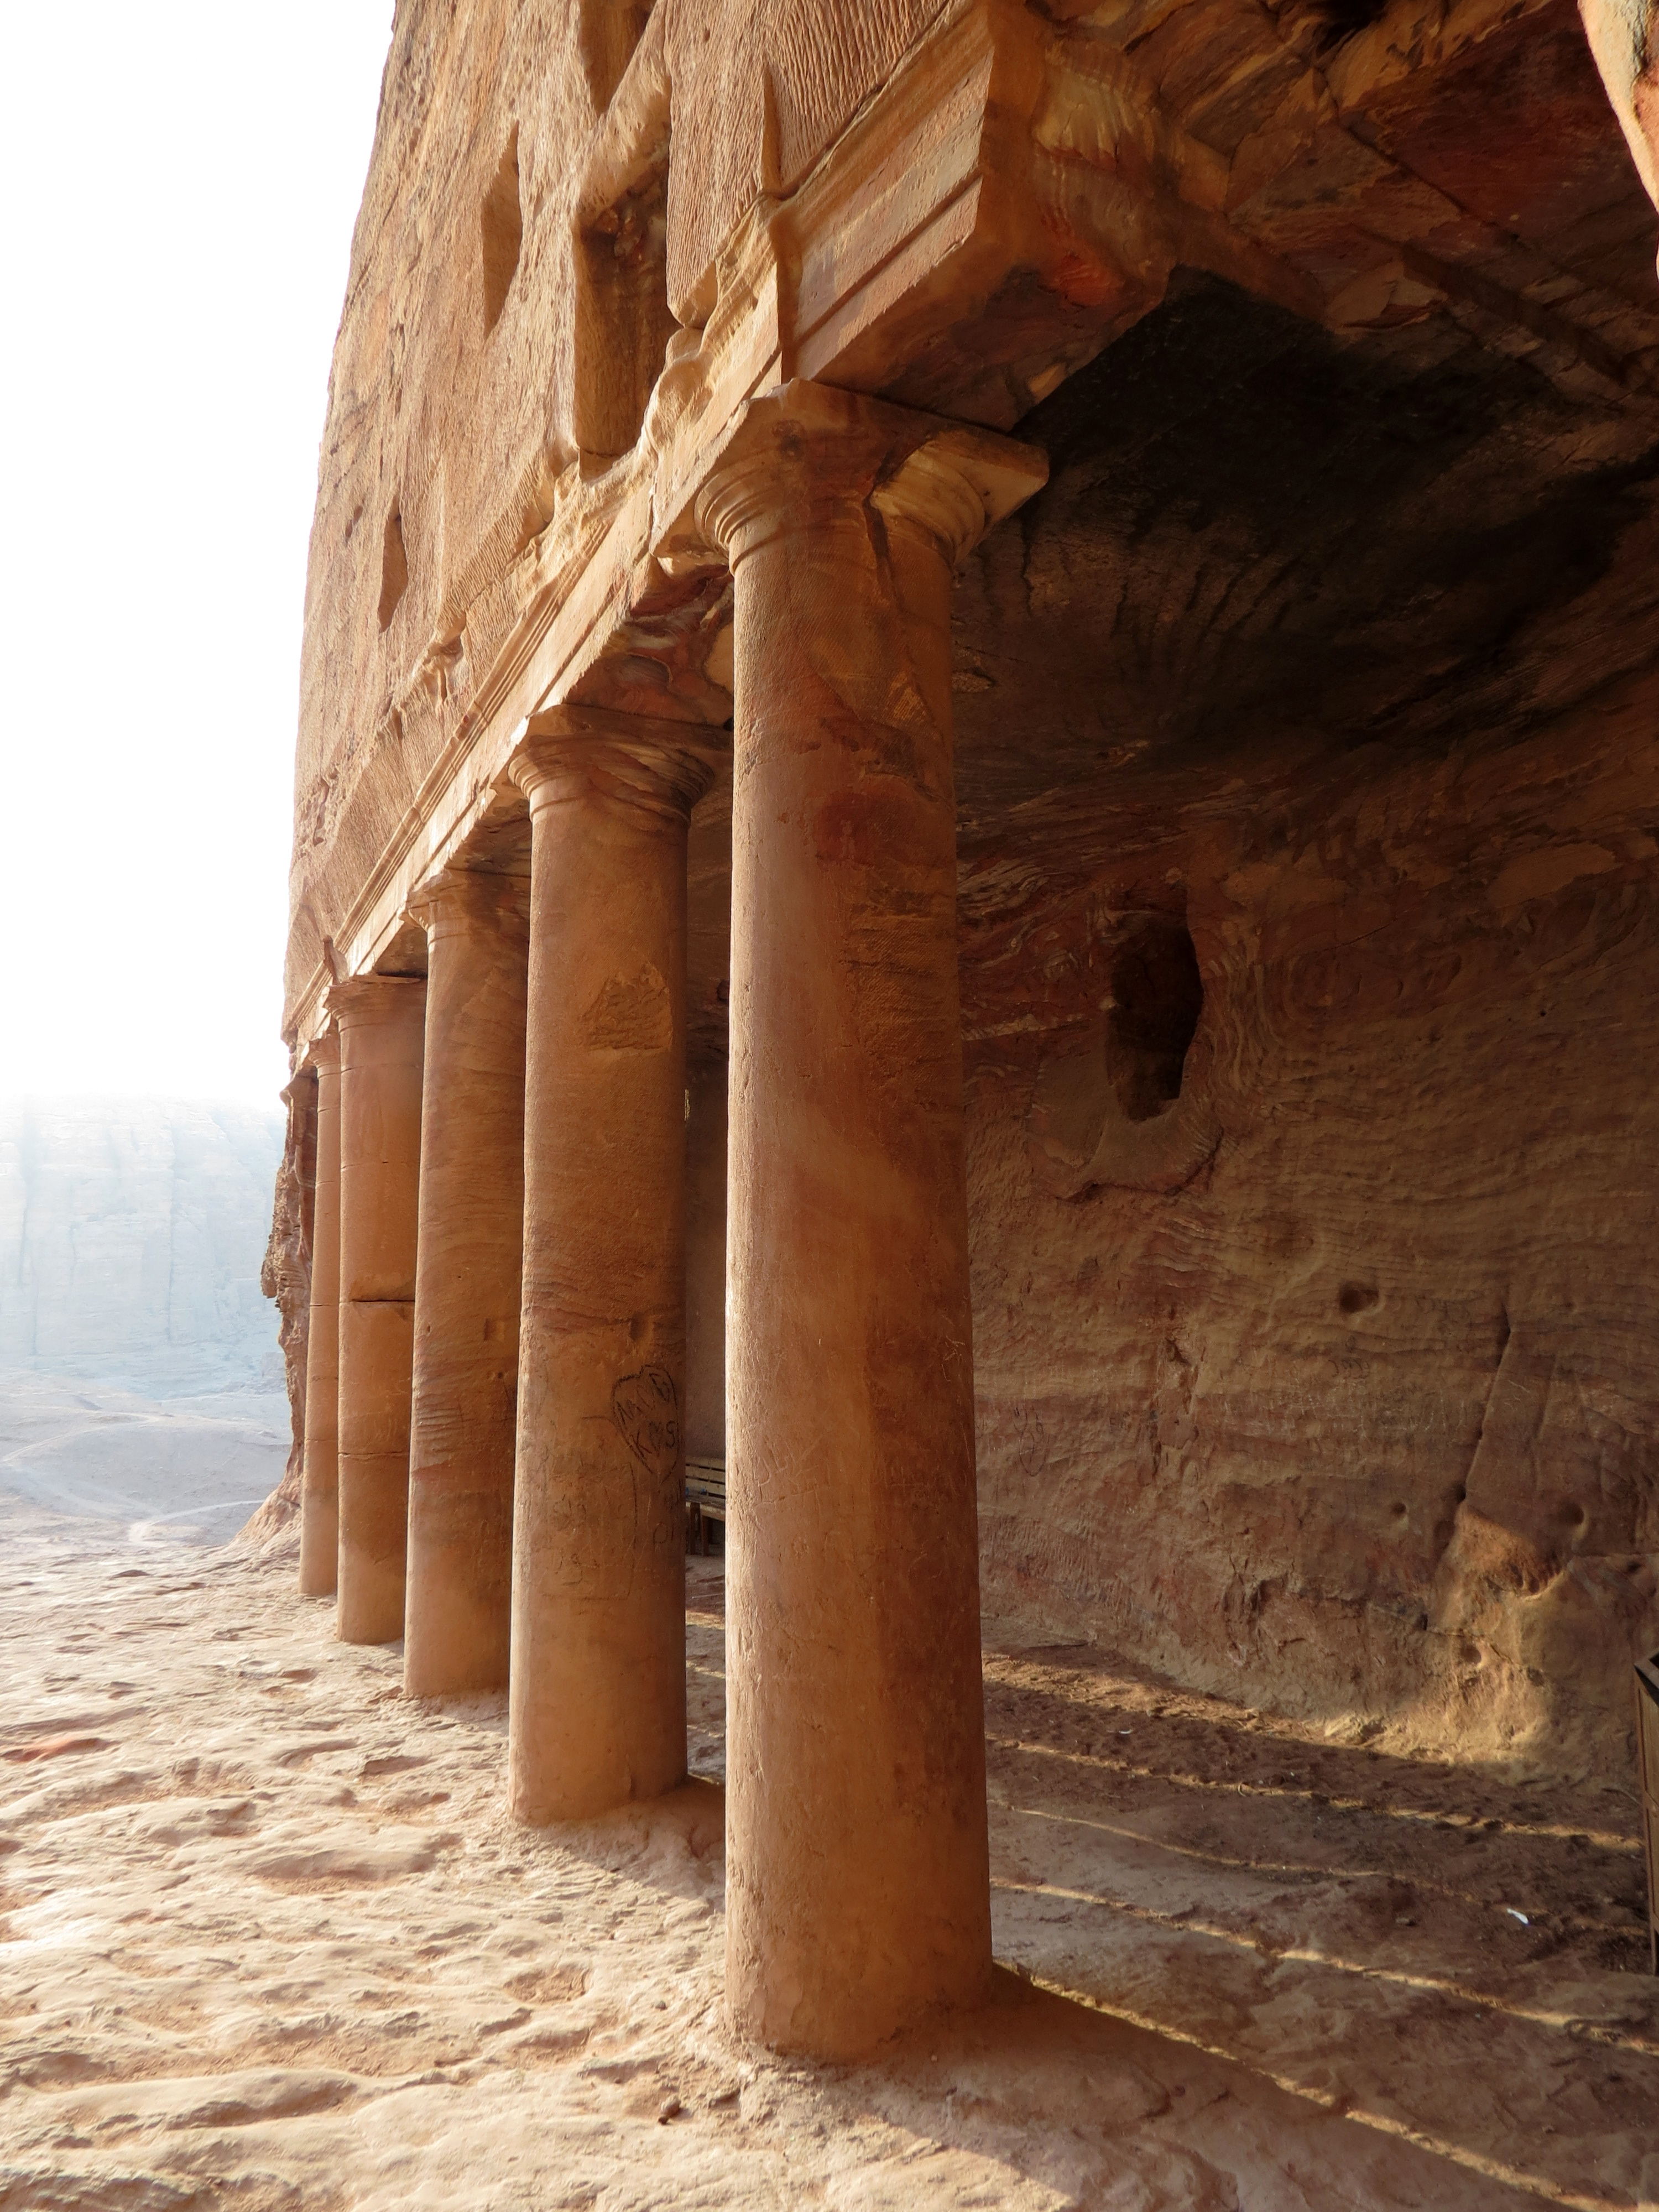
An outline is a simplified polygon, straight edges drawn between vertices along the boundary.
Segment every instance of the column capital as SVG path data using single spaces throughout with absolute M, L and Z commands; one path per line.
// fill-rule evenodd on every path
M 708 471 L 693 503 L 696 532 L 726 552 L 732 566 L 775 535 L 811 528 L 837 507 L 873 507 L 888 524 L 914 528 L 932 539 L 953 569 L 993 526 L 1047 482 L 1048 461 L 1042 451 L 991 431 L 797 379 L 749 400 Z
M 557 706 L 531 715 L 507 773 L 530 802 L 532 815 L 544 807 L 596 791 L 623 803 L 656 811 L 686 813 L 709 787 L 732 747 L 730 732 L 707 725 L 646 718 L 582 706 Z
M 331 1016 L 326 1021 L 324 1027 L 305 1044 L 292 1080 L 296 1082 L 304 1076 L 338 1069 L 340 1042 L 337 1024 Z
M 520 900 L 525 889 L 523 878 L 451 864 L 425 880 L 410 900 L 407 910 L 412 919 L 429 931 L 440 924 L 471 924 L 495 929 L 501 927 Z
M 411 994 L 425 994 L 425 979 L 416 976 L 368 975 L 342 979 L 329 985 L 325 995 L 326 1011 L 339 1031 L 395 1019 L 408 1008 Z

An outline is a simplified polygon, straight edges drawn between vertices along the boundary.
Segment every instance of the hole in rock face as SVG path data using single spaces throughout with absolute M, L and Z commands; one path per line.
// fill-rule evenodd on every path
M 577 359 L 573 421 L 579 445 L 597 454 L 614 456 L 631 450 L 638 437 L 671 340 L 678 330 L 667 296 L 667 166 L 665 148 L 656 165 L 640 174 L 613 204 L 598 213 L 580 235 L 577 264 Z
M 485 330 L 487 336 L 500 319 L 519 260 L 522 244 L 522 216 L 519 172 L 519 132 L 515 126 L 483 205 L 481 218 L 482 260 Z
M 1379 1304 L 1380 1293 L 1374 1286 L 1348 1281 L 1341 1286 L 1338 1295 L 1339 1309 L 1346 1316 L 1354 1316 L 1374 1309 Z
M 596 112 L 603 113 L 651 15 L 651 0 L 578 0 L 578 50 Z
M 1388 0 L 1318 0 L 1313 12 L 1320 27 L 1316 38 L 1316 52 L 1324 52 L 1377 22 L 1387 11 Z
M 1114 952 L 1109 974 L 1110 1005 L 1107 1019 L 1106 1054 L 1109 1078 L 1127 1120 L 1138 1122 L 1152 1119 L 1180 1097 L 1185 1060 L 1203 1007 L 1203 988 L 1194 945 L 1185 922 L 1173 917 L 1147 914 L 1124 932 Z
M 408 586 L 408 568 L 399 507 L 395 501 L 386 521 L 383 546 L 382 585 L 378 612 L 379 628 L 385 633 Z

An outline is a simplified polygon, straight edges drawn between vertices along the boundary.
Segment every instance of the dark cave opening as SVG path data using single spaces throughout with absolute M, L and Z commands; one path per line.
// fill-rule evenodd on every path
M 1194 946 L 1186 923 L 1176 917 L 1151 914 L 1138 917 L 1121 936 L 1111 958 L 1106 1046 L 1109 1076 L 1127 1119 L 1139 1123 L 1153 1118 L 1180 1097 L 1184 1065 L 1202 1011 L 1204 991 Z

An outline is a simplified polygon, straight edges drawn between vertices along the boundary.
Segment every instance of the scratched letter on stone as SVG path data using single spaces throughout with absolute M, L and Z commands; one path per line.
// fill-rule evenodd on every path
M 614 1385 L 611 1399 L 613 1421 L 633 1454 L 647 1469 L 663 1480 L 672 1477 L 678 1467 L 679 1443 L 678 1394 L 673 1377 L 663 1368 L 652 1365 L 622 1378 Z

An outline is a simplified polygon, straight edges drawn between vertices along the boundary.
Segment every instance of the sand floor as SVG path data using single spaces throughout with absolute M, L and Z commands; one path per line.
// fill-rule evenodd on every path
M 260 1553 L 189 1546 L 6 1497 L 0 1513 L 0 2208 L 603 2208 L 732 2206 L 1110 2208 L 1110 2212 L 1300 2212 L 1300 2208 L 1627 2207 L 1659 2203 L 1659 1983 L 1644 1974 L 1634 1803 L 1478 1780 L 1262 1721 L 1066 1650 L 987 1652 L 997 1990 L 983 2014 L 923 2029 L 859 2069 L 787 2065 L 732 2042 L 721 2025 L 723 1634 L 719 1562 L 693 1563 L 688 1634 L 694 1780 L 672 1799 L 574 1832 L 525 1832 L 504 1815 L 502 1700 L 406 1701 L 396 1650 L 351 1650 L 332 1641 L 331 1607 L 295 1595 L 292 1536 Z

